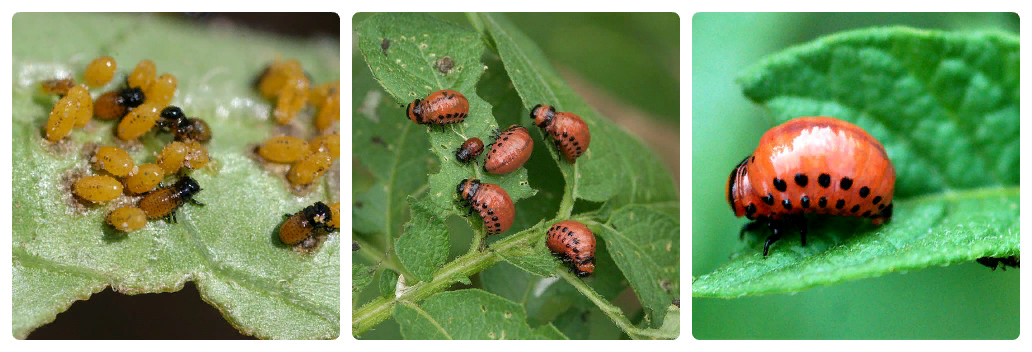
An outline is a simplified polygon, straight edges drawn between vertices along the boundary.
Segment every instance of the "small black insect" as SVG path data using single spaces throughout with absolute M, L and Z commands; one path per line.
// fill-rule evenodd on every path
M 390 42 L 388 39 L 384 38 L 381 43 L 381 48 L 385 57 L 387 57 L 387 51 L 390 46 Z
M 1008 266 L 1015 268 L 1019 268 L 1019 260 L 1017 256 L 1010 256 L 1002 258 L 988 257 L 983 257 L 976 259 L 976 262 L 990 268 L 995 271 L 998 266 L 1005 271 Z

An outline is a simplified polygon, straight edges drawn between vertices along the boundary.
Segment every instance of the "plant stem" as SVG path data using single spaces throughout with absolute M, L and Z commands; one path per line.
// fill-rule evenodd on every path
M 652 329 L 642 329 L 634 326 L 624 314 L 620 308 L 607 301 L 591 288 L 585 284 L 582 280 L 566 270 L 561 269 L 557 270 L 558 275 L 564 279 L 590 300 L 622 330 L 626 333 L 633 339 L 657 338 L 666 339 L 674 339 L 678 336 L 669 336 Z
M 357 336 L 389 318 L 393 307 L 399 300 L 411 302 L 418 302 L 446 289 L 461 278 L 468 277 L 489 267 L 502 260 L 502 254 L 518 251 L 531 245 L 531 241 L 537 237 L 534 235 L 542 231 L 546 223 L 542 222 L 528 229 L 497 242 L 490 249 L 485 251 L 473 250 L 449 263 L 436 272 L 432 280 L 420 282 L 412 286 L 400 297 L 378 298 L 357 309 L 353 315 L 352 329 L 353 335 Z

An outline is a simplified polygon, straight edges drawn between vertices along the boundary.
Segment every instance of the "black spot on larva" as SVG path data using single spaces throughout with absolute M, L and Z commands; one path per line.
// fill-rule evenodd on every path
M 492 217 L 492 221 L 498 221 L 498 217 L 497 216 L 493 216 L 495 217 Z
M 488 215 L 493 215 L 493 210 L 489 210 L 488 213 Z
M 572 144 L 575 146 L 579 145 L 579 142 L 576 141 Z
M 847 177 L 843 177 L 840 182 L 840 186 L 842 190 L 848 190 L 852 187 L 853 180 Z
M 851 208 L 851 212 L 855 213 L 856 212 L 860 209 L 860 206 L 859 205 L 855 205 Z
M 482 203 L 482 208 L 485 209 L 487 209 L 487 205 L 485 202 L 483 205 Z
M 789 210 L 793 207 L 792 206 L 789 199 L 784 199 L 782 203 L 783 207 L 787 210 Z
M 495 227 L 500 227 L 500 223 L 495 223 Z
M 563 232 L 567 232 L 568 230 L 568 228 L 567 227 L 563 227 L 561 231 Z
M 755 156 L 752 156 L 750 162 L 755 162 Z
M 866 211 L 861 215 L 864 217 L 869 217 L 871 215 L 871 211 Z
M 860 194 L 861 198 L 865 198 L 869 195 L 870 191 L 870 190 L 868 187 L 864 186 L 859 191 L 859 196 Z
M 565 132 L 562 132 L 562 136 L 565 138 L 568 136 L 567 132 L 563 131 Z
M 794 179 L 796 184 L 801 187 L 805 187 L 808 183 L 808 177 L 804 174 L 800 173 L 795 175 Z
M 881 214 L 885 217 L 888 218 L 892 216 L 893 209 L 893 205 L 891 202 L 882 212 Z
M 568 137 L 570 138 L 567 140 L 572 141 L 574 140 L 574 137 L 570 136 L 572 137 Z
M 880 210 L 885 208 L 885 204 L 879 204 L 878 207 L 879 211 Z
M 802 208 L 808 208 L 810 203 L 810 198 L 809 200 L 808 196 L 803 196 L 800 201 Z
M 826 197 L 821 197 L 818 203 L 819 207 L 824 208 L 825 208 L 827 204 L 827 200 Z
M 579 250 L 576 248 L 572 248 L 572 252 L 577 253 L 579 253 Z
M 821 187 L 827 188 L 830 186 L 831 178 L 830 180 L 830 175 L 826 173 L 821 173 L 818 178 L 818 182 Z
M 872 203 L 875 204 L 879 204 L 882 199 L 882 197 L 881 196 L 877 196 L 873 198 Z
M 751 215 L 755 213 L 756 212 L 756 208 L 754 204 L 751 203 L 745 208 L 747 215 Z
M 774 203 L 773 195 L 769 193 L 764 197 L 761 199 L 768 205 L 773 205 Z
M 776 189 L 781 192 L 785 192 L 787 189 L 787 185 L 785 181 L 775 177 L 773 180 L 773 184 Z
M 843 209 L 845 205 L 845 201 L 841 199 L 836 202 L 836 209 Z

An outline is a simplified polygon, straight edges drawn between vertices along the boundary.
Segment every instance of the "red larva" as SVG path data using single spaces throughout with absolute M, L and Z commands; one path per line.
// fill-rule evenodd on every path
M 557 147 L 561 152 L 567 161 L 574 163 L 576 159 L 586 151 L 590 143 L 591 136 L 587 125 L 582 118 L 577 115 L 567 112 L 556 112 L 554 106 L 538 104 L 531 111 L 530 115 L 536 125 L 541 128 L 551 136 Z
M 585 277 L 591 275 L 594 269 L 596 242 L 594 234 L 580 222 L 569 220 L 555 223 L 547 232 L 547 246 L 552 253 L 570 267 L 570 271 L 575 273 L 578 277 Z
M 469 104 L 467 99 L 459 92 L 447 89 L 430 93 L 427 98 L 421 100 L 417 99 L 407 105 L 407 115 L 409 119 L 418 124 L 431 124 L 438 125 L 458 123 L 463 122 L 469 111 Z
M 498 234 L 507 231 L 513 223 L 515 212 L 513 204 L 507 192 L 498 185 L 483 183 L 476 179 L 465 179 L 458 184 L 456 189 L 460 198 L 471 206 L 470 213 L 474 210 L 478 211 L 483 220 L 488 235 Z
M 510 173 L 518 169 L 530 158 L 533 147 L 533 142 L 526 128 L 516 124 L 510 126 L 502 133 L 497 138 L 486 158 L 484 166 L 484 170 L 489 173 L 498 175 Z
M 875 225 L 891 219 L 895 177 L 895 170 L 882 145 L 858 126 L 831 117 L 800 117 L 773 128 L 766 132 L 752 155 L 746 157 L 730 174 L 726 189 L 727 199 L 737 217 L 745 216 L 753 221 L 742 228 L 742 233 L 766 224 L 773 233 L 765 242 L 763 254 L 767 255 L 771 244 L 779 239 L 785 231 L 785 222 L 792 221 L 800 229 L 802 246 L 807 232 L 804 212 L 841 216 L 870 218 Z
M 466 164 L 475 159 L 483 152 L 484 146 L 483 142 L 479 138 L 473 137 L 468 139 L 457 149 L 455 154 L 458 161 L 464 164 Z

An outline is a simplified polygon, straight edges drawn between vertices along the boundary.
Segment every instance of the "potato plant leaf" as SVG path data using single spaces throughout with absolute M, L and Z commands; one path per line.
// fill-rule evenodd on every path
M 693 295 L 703 297 L 730 297 L 799 291 L 811 287 L 917 269 L 971 261 L 984 256 L 1002 257 L 1019 254 L 1019 45 L 1017 36 L 1004 33 L 953 33 L 896 27 L 864 29 L 834 35 L 773 55 L 739 77 L 746 96 L 770 110 L 777 124 L 799 116 L 832 116 L 857 124 L 882 143 L 895 167 L 897 176 L 892 222 L 878 227 L 857 219 L 812 218 L 806 248 L 793 233 L 773 245 L 770 258 L 759 254 L 766 232 L 723 267 L 693 282 Z
M 84 299 L 108 286 L 121 293 L 135 294 L 179 291 L 187 281 L 195 281 L 202 299 L 218 309 L 226 320 L 244 334 L 273 339 L 336 339 L 340 330 L 340 267 L 339 234 L 331 234 L 314 254 L 301 254 L 280 243 L 276 232 L 284 217 L 318 201 L 331 203 L 338 198 L 337 177 L 323 177 L 306 196 L 292 195 L 283 176 L 267 171 L 251 157 L 254 145 L 277 133 L 279 127 L 270 118 L 272 106 L 250 86 L 265 65 L 277 58 L 297 58 L 316 84 L 340 79 L 338 39 L 303 40 L 275 37 L 239 28 L 204 26 L 163 15 L 64 13 L 18 13 L 13 17 L 12 178 L 13 334 L 19 339 L 52 320 L 76 300 Z M 154 163 L 154 153 L 172 139 L 169 135 L 149 133 L 136 145 L 121 144 L 113 134 L 114 122 L 95 119 L 83 129 L 74 130 L 68 139 L 54 146 L 42 140 L 40 131 L 56 99 L 38 93 L 41 80 L 70 76 L 81 82 L 85 65 L 100 54 L 114 57 L 118 66 L 116 78 L 105 86 L 90 89 L 94 98 L 117 87 L 125 75 L 143 58 L 154 60 L 159 73 L 175 74 L 179 86 L 171 104 L 181 107 L 188 116 L 202 118 L 214 133 L 208 147 L 212 167 L 191 172 L 203 189 L 195 198 L 207 206 L 186 205 L 177 213 L 178 223 L 151 220 L 142 230 L 123 236 L 104 223 L 108 212 L 133 200 L 121 198 L 105 205 L 84 205 L 71 197 L 67 184 L 89 170 L 89 143 L 127 147 L 136 164 Z M 298 117 L 293 127 L 308 136 L 314 135 L 310 113 Z

